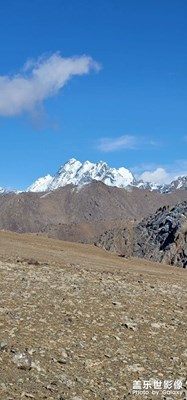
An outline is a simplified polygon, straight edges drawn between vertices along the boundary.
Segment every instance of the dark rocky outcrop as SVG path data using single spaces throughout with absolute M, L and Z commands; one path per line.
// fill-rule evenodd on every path
M 135 227 L 134 236 L 133 255 L 137 257 L 141 257 L 156 261 L 170 264 L 185 268 L 187 267 L 187 201 L 179 204 L 173 208 L 165 207 L 159 208 L 155 214 L 144 220 Z
M 100 247 L 103 247 L 107 250 L 113 251 L 119 254 L 127 257 L 131 256 L 148 259 L 153 261 L 165 263 L 178 266 L 178 267 L 187 268 L 187 201 L 179 203 L 174 207 L 166 206 L 161 207 L 152 215 L 138 223 L 127 224 L 127 225 L 119 228 L 115 228 L 102 234 L 96 244 Z

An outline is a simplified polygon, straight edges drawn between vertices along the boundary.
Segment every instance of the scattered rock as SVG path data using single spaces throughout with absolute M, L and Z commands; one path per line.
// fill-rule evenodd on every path
M 186 285 L 186 271 L 156 265 L 142 260 L 123 260 L 94 247 L 63 242 L 63 258 L 60 250 L 62 244 L 51 240 L 51 248 L 45 240 L 37 237 L 19 235 L 18 240 L 20 250 L 23 236 L 23 250 L 19 252 L 20 258 L 31 258 L 49 260 L 49 266 L 41 264 L 39 268 L 16 261 L 17 253 L 14 261 L 1 261 L 2 242 L 0 239 L 0 280 L 1 306 L 3 311 L 0 315 L 1 342 L 8 342 L 7 351 L 0 351 L 1 376 L 0 391 L 0 399 L 5 400 L 39 399 L 54 400 L 70 400 L 78 398 L 84 400 L 120 400 L 125 399 L 132 400 L 132 386 L 134 380 L 158 379 L 179 379 L 186 375 L 186 316 L 185 307 Z M 7 245 L 9 258 L 15 244 Z M 28 248 L 26 254 L 26 238 L 29 237 Z M 138 284 L 137 280 L 143 280 L 142 285 Z M 70 324 L 68 318 L 72 318 Z

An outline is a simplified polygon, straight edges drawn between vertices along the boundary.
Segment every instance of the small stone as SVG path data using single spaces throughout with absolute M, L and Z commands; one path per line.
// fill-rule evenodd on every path
M 118 348 L 116 352 L 117 355 L 122 355 L 122 356 L 126 354 L 126 352 L 124 348 Z
M 16 364 L 19 369 L 28 370 L 32 369 L 31 368 L 31 365 L 32 361 L 30 355 L 26 352 L 22 352 L 24 353 L 19 353 L 15 354 L 13 358 L 13 362 Z
M 120 341 L 121 340 L 119 336 L 114 336 L 114 338 L 118 341 Z
M 114 301 L 111 303 L 117 307 L 122 307 L 121 303 L 117 301 Z
M 66 364 L 68 360 L 68 355 L 64 349 L 61 351 L 61 356 L 59 356 L 57 360 L 58 362 L 58 363 L 62 364 Z
M 69 388 L 72 388 L 75 384 L 70 378 L 69 380 L 65 374 L 61 374 L 60 376 L 59 374 L 59 379 L 61 382 L 62 383 Z
M 112 356 L 110 354 L 106 353 L 103 355 L 107 358 L 111 358 Z
M 36 361 L 32 361 L 31 364 L 31 368 L 35 369 L 39 372 L 41 372 L 45 373 L 45 371 L 40 365 L 40 363 L 37 359 Z
M 70 399 L 72 400 L 84 400 L 80 397 L 75 396 Z
M 134 372 L 141 372 L 145 371 L 145 368 L 140 366 L 139 364 L 134 364 L 129 366 L 128 365 L 128 370 Z
M 67 359 L 58 359 L 58 363 L 61 364 L 65 364 L 63 365 L 67 364 Z
M 137 324 L 133 322 L 129 321 L 128 321 L 124 323 L 122 323 L 122 326 L 126 328 L 134 331 L 137 330 Z
M 56 392 L 58 390 L 56 386 L 56 384 L 52 383 L 48 385 L 47 384 L 46 389 L 52 392 Z
M 151 327 L 154 328 L 158 329 L 161 328 L 162 325 L 159 323 L 151 323 Z
M 85 360 L 84 364 L 86 368 L 90 368 L 91 365 L 92 367 L 93 361 L 90 359 L 86 359 L 88 360 Z
M 63 358 L 67 358 L 68 357 L 67 353 L 63 350 L 61 353 L 61 355 Z
M 60 394 L 58 397 L 58 400 L 66 400 L 64 394 Z
M 85 347 L 83 342 L 79 341 L 78 341 L 76 345 L 76 347 L 80 348 L 84 348 Z
M 186 357 L 187 357 L 187 349 L 185 349 L 185 351 L 181 354 Z
M 0 350 L 3 350 L 7 349 L 8 345 L 7 341 L 3 340 L 1 341 L 0 342 Z

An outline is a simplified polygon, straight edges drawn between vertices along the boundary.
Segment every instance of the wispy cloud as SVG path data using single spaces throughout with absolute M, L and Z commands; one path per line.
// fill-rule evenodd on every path
M 61 88 L 74 76 L 88 74 L 92 70 L 99 71 L 101 66 L 90 57 L 85 55 L 77 57 L 63 58 L 58 52 L 48 57 L 40 57 L 37 61 L 30 60 L 26 62 L 20 73 L 13 76 L 0 76 L 0 116 L 13 116 L 18 115 L 24 112 L 34 112 L 38 106 L 42 106 L 44 100 L 55 95 L 57 95 Z
M 138 141 L 136 137 L 134 136 L 128 135 L 124 135 L 116 138 L 101 138 L 98 143 L 98 149 L 104 152 L 110 152 L 119 150 L 124 149 L 133 149 L 137 147 Z
M 124 135 L 122 136 L 113 138 L 105 137 L 98 140 L 97 146 L 98 150 L 105 152 L 110 152 L 117 151 L 125 149 L 129 149 L 131 150 L 135 149 L 142 148 L 142 146 L 151 147 L 156 147 L 160 146 L 156 141 L 143 137 L 132 135 Z

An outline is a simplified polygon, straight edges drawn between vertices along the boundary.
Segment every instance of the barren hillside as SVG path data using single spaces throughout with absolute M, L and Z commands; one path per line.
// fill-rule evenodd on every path
M 0 196 L 0 229 L 10 230 L 17 232 L 46 232 L 52 237 L 66 240 L 88 242 L 93 242 L 102 232 L 127 221 L 136 219 L 138 220 L 156 211 L 157 208 L 163 205 L 175 205 L 178 201 L 187 200 L 187 191 L 180 190 L 170 194 L 162 194 L 134 188 L 127 190 L 114 187 L 110 187 L 100 182 L 94 182 L 82 187 L 77 187 L 70 185 L 55 191 L 47 193 L 26 193 L 3 195 Z
M 181 383 L 180 395 L 174 398 L 185 400 L 187 351 L 186 346 L 186 271 L 178 268 L 161 265 L 138 259 L 124 259 L 93 246 L 54 240 L 40 235 L 21 235 L 13 233 L 0 232 L 0 274 L 1 296 L 0 319 L 0 358 L 1 370 L 0 399 L 5 400 L 38 399 L 57 400 L 119 400 L 137 398 L 132 393 L 134 381 L 139 381 L 142 386 L 147 382 L 153 387 L 154 382 L 161 381 L 158 397 L 153 396 L 150 387 L 147 394 L 137 397 L 142 399 L 169 398 L 164 393 L 164 382 L 168 381 L 173 389 L 177 382 Z

